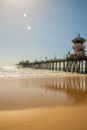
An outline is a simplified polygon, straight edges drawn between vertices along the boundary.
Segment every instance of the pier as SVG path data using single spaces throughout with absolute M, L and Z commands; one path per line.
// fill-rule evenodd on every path
M 62 59 L 58 59 L 56 58 L 52 59 L 48 59 L 40 61 L 28 62 L 30 61 L 23 61 L 19 62 L 19 64 L 18 65 L 22 67 L 25 67 L 37 69 L 46 69 L 50 70 L 70 72 L 83 73 L 87 73 L 87 55 L 85 55 L 85 51 L 86 53 L 85 49 L 84 42 L 86 42 L 86 40 L 84 38 L 80 37 L 80 33 L 76 38 L 72 40 L 72 41 L 74 45 L 73 47 L 72 45 L 72 47 L 74 51 L 74 53 L 70 54 L 69 52 L 66 56 L 66 58 Z

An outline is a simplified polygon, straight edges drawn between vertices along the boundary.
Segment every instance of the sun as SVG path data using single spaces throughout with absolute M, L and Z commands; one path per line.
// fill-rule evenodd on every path
M 24 18 L 27 18 L 27 15 L 28 14 L 24 13 Z
M 28 26 L 28 30 L 30 31 L 31 30 L 31 26 Z

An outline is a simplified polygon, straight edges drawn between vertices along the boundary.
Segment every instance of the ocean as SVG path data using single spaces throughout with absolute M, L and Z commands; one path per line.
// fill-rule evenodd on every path
M 23 68 L 19 68 L 16 66 L 3 66 L 1 67 L 0 68 L 0 77 L 3 78 L 23 78 L 38 77 L 42 77 L 57 76 L 61 76 L 61 73 L 60 73 L 56 71 L 42 70 L 38 69 L 37 71 L 37 69 Z M 65 72 L 62 72 L 62 76 L 66 74 Z

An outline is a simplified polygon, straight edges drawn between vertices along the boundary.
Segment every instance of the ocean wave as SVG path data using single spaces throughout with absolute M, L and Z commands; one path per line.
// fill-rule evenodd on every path
M 76 75 L 80 76 L 78 75 L 82 76 L 80 74 L 70 73 L 66 72 L 68 73 L 61 71 L 55 71 L 49 70 L 37 69 L 23 68 L 18 68 L 15 66 L 2 66 L 4 67 L 0 67 L 0 78 L 31 78 L 46 77 L 58 77 L 73 76 L 78 76 Z
M 58 72 L 54 71 L 55 72 L 48 70 L 41 70 L 26 68 L 19 68 L 19 69 L 15 66 L 2 66 L 4 67 L 0 67 L 0 78 L 24 78 L 33 77 L 37 77 L 52 76 L 61 75 L 65 73 L 63 72 L 62 74 Z

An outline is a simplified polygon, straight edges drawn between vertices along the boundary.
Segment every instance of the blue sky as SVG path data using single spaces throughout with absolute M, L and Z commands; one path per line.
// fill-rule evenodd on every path
M 72 48 L 72 44 L 71 40 L 76 37 L 76 33 L 80 32 L 81 36 L 87 39 L 87 1 L 85 0 L 0 0 L 0 64 L 15 63 L 23 59 L 26 60 L 43 59 L 47 56 L 48 58 L 52 58 L 56 55 L 57 58 L 63 58 L 65 54 L 69 51 L 73 52 Z

